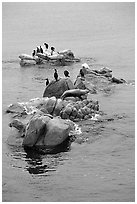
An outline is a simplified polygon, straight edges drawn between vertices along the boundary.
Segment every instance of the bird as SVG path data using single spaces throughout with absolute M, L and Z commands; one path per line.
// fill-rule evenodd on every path
M 34 51 L 33 49 L 32 56 L 34 57 L 36 53 L 35 49 Z
M 40 51 L 39 47 L 37 47 L 37 53 L 41 52 Z
M 46 80 L 46 87 L 49 83 L 49 79 L 48 78 L 44 79 Z
M 81 77 L 84 77 L 84 73 L 82 69 L 80 69 L 80 73 Z
M 51 47 L 51 54 L 52 56 L 55 50 L 55 48 L 53 47 Z
M 55 70 L 54 75 L 55 80 L 58 81 L 58 74 L 56 69 L 53 70 Z
M 46 48 L 46 51 L 48 49 L 49 45 L 46 43 L 44 43 L 44 44 Z
M 40 47 L 40 51 L 43 55 L 43 50 L 41 46 Z
M 65 70 L 64 73 L 65 77 L 71 77 L 69 75 L 69 71 L 67 70 Z

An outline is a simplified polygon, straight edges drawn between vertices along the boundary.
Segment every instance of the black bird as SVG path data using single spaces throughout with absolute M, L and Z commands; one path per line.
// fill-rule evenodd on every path
M 40 47 L 40 51 L 43 55 L 43 50 L 41 46 Z
M 71 77 L 69 75 L 69 71 L 67 70 L 65 70 L 64 73 L 65 77 Z
M 46 80 L 46 87 L 49 83 L 49 79 L 48 78 L 44 79 Z
M 55 80 L 58 81 L 58 74 L 56 69 L 53 70 L 55 70 L 54 75 Z
M 48 48 L 49 47 L 47 43 L 44 43 L 44 44 L 46 48 L 47 50 Z
M 33 50 L 32 55 L 34 57 L 36 53 L 35 50 Z
M 37 46 L 37 53 L 41 52 L 40 51 L 40 50 Z
M 81 77 L 84 77 L 84 73 L 82 69 L 80 69 L 80 73 Z
M 55 50 L 55 48 L 53 47 L 51 47 L 51 55 L 53 55 L 53 53 Z

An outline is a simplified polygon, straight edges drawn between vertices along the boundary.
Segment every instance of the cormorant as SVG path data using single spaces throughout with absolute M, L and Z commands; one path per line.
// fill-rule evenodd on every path
M 33 49 L 32 56 L 34 57 L 36 53 L 35 49 L 34 51 Z
M 40 51 L 40 50 L 37 46 L 37 53 L 41 52 Z
M 48 45 L 49 44 L 45 43 L 44 44 L 46 48 L 46 51 L 48 49 Z
M 40 47 L 40 51 L 43 55 L 43 50 L 41 46 Z
M 46 80 L 46 87 L 49 83 L 49 79 L 48 78 L 44 79 Z
M 53 55 L 53 53 L 55 50 L 55 48 L 53 47 L 51 47 L 51 55 Z
M 69 71 L 67 70 L 65 70 L 64 73 L 65 77 L 71 77 L 69 75 Z
M 82 69 L 80 69 L 80 73 L 81 77 L 84 77 L 84 73 Z
M 58 74 L 56 69 L 55 68 L 54 77 L 57 82 L 58 80 Z

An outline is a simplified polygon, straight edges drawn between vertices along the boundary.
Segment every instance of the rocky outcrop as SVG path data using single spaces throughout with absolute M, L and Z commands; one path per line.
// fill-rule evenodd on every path
M 91 94 L 96 94 L 97 93 L 96 88 L 93 84 L 87 81 L 85 77 L 80 77 L 82 76 L 78 75 L 74 83 L 76 89 L 80 89 L 84 90 L 85 89 L 89 90 Z
M 25 147 L 31 147 L 48 148 L 52 148 L 57 146 L 63 143 L 71 134 L 75 132 L 75 123 L 69 120 L 64 120 L 59 117 L 51 117 L 53 116 L 42 114 L 44 115 L 39 114 L 35 114 L 29 119 L 27 123 L 24 123 L 19 120 L 20 119 L 15 119 L 8 125 L 11 127 L 13 127 L 17 129 L 20 133 L 23 138 L 23 140 L 22 145 Z
M 20 64 L 22 66 L 27 66 L 39 64 L 43 64 L 47 63 L 51 65 L 62 66 L 68 65 L 75 62 L 79 62 L 80 60 L 79 58 L 75 58 L 74 53 L 70 50 L 62 50 L 64 51 L 60 51 L 52 55 L 51 56 L 50 52 L 44 53 L 35 53 L 37 54 L 33 57 L 32 55 L 24 54 L 19 55 L 20 61 L 21 59 Z
M 13 116 L 13 121 L 8 125 L 11 127 L 15 127 L 19 132 L 21 137 L 23 137 L 23 143 L 22 143 L 24 147 L 33 147 L 48 148 L 52 148 L 57 146 L 63 143 L 72 133 L 75 134 L 76 132 L 76 127 L 74 122 L 81 120 L 85 120 L 94 117 L 96 113 L 99 113 L 99 106 L 98 101 L 88 100 L 89 99 L 82 100 L 76 99 L 75 103 L 73 100 L 58 99 L 55 97 L 50 98 L 46 97 L 44 98 L 38 98 L 30 100 L 29 102 L 12 104 L 7 108 L 7 113 L 11 113 L 11 116 Z M 86 90 L 80 90 L 81 91 L 86 93 Z M 76 91 L 79 93 L 79 90 L 73 90 Z
M 72 124 L 68 121 L 62 120 L 62 119 L 57 117 L 53 118 L 50 117 L 45 115 L 41 116 L 36 115 L 30 120 L 26 128 L 24 140 L 23 138 L 23 146 L 31 147 L 35 146 L 42 147 L 52 147 L 56 146 L 60 144 L 67 139 L 71 130 L 73 130 L 73 128 Z
M 103 67 L 97 70 L 98 69 L 93 69 L 93 68 L 88 66 L 88 64 L 84 63 L 83 65 L 82 63 L 82 68 L 81 68 L 79 73 L 77 77 L 75 83 L 74 81 L 75 88 L 86 89 L 88 89 L 92 95 L 93 94 L 100 92 L 104 92 L 102 93 L 106 95 L 112 95 L 110 94 L 114 93 L 115 86 L 116 84 L 127 83 L 124 79 L 114 77 L 112 74 L 112 70 L 107 67 Z
M 46 87 L 44 92 L 43 97 L 50 97 L 55 96 L 56 98 L 60 98 L 63 93 L 67 90 L 74 89 L 74 86 L 72 82 L 69 78 L 62 78 L 57 81 L 54 80 L 49 83 L 47 87 Z
M 53 97 L 49 98 L 48 97 L 44 98 L 38 98 L 34 100 L 30 100 L 29 102 L 23 103 L 20 104 L 21 103 L 12 104 L 8 107 L 7 112 L 10 113 L 14 113 L 14 116 L 22 118 L 23 115 L 24 119 L 27 115 L 27 117 L 35 114 L 39 114 L 41 115 L 45 114 L 49 114 L 55 117 L 55 116 L 59 116 L 63 119 L 69 119 L 73 121 L 77 121 L 83 119 L 92 118 L 99 110 L 99 106 L 98 101 L 95 101 L 87 99 L 81 100 L 73 98 L 75 97 L 70 97 L 75 99 L 75 101 L 71 100 L 64 100 Z M 19 108 L 18 107 L 19 104 Z
M 86 77 L 87 78 L 91 78 L 93 81 L 92 80 L 93 84 L 96 79 L 96 83 L 98 82 L 98 78 L 100 80 L 101 78 L 102 82 L 104 78 L 104 81 L 111 83 L 117 83 L 117 84 L 121 83 L 125 83 L 126 81 L 124 79 L 113 77 L 112 72 L 112 70 L 107 67 L 103 67 L 99 69 L 101 70 L 91 69 L 85 62 L 82 66 L 82 69 L 81 69 L 84 74 Z M 79 74 L 78 76 L 80 76 Z M 95 80 L 93 80 L 94 78 Z

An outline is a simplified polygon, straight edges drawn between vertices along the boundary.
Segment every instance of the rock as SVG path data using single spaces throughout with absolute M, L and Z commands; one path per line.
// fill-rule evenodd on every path
M 64 104 L 62 100 L 61 99 L 57 99 L 56 104 L 56 105 L 53 112 L 53 116 L 59 116 L 61 111 L 64 107 Z
M 73 106 L 77 109 L 77 112 L 80 108 L 80 106 L 77 101 Z
M 22 104 L 18 103 L 14 104 L 9 105 L 8 109 L 5 111 L 8 113 L 12 113 L 23 114 L 21 115 L 26 114 L 26 110 L 24 106 Z
M 86 111 L 85 107 L 84 107 L 80 109 L 83 115 L 85 116 L 87 113 L 87 109 Z
M 109 68 L 107 67 L 103 67 L 100 69 L 100 73 L 104 74 L 102 73 L 109 73 L 113 71 Z
M 84 118 L 86 120 L 90 118 L 90 115 L 85 115 Z
M 46 135 L 44 139 L 44 144 L 45 146 L 49 146 L 51 147 L 56 146 L 60 144 L 68 138 L 70 130 L 71 130 L 71 126 L 70 126 L 69 122 L 66 121 L 60 118 L 56 117 L 52 119 L 48 122 L 46 127 L 47 129 Z
M 67 115 L 70 115 L 71 114 L 73 110 L 73 106 L 70 104 L 68 104 L 63 111 L 67 113 Z
M 75 119 L 77 116 L 78 111 L 77 110 L 74 106 L 71 114 L 71 117 L 72 115 Z
M 83 114 L 81 110 L 78 110 L 77 114 L 77 118 L 82 119 L 84 115 Z
M 81 77 L 78 75 L 78 76 L 74 84 L 75 84 L 75 88 L 78 89 L 84 89 L 82 90 L 87 89 L 89 90 L 91 94 L 96 94 L 97 92 L 95 86 L 87 81 L 86 76 L 85 78 Z
M 67 112 L 63 111 L 65 112 L 61 112 L 61 114 L 60 114 L 62 119 L 69 119 L 69 114 L 68 116 Z
M 23 142 L 23 146 L 26 146 L 31 147 L 35 145 L 36 145 L 36 142 L 38 141 L 40 134 L 41 136 L 41 140 L 42 142 L 42 137 L 45 132 L 46 128 L 46 124 L 48 120 L 49 122 L 50 118 L 51 117 L 45 116 L 34 116 L 29 122 L 26 128 L 26 132 Z M 44 143 L 43 144 L 44 146 Z
M 36 115 L 31 119 L 26 128 L 26 131 L 25 136 L 23 142 L 23 146 L 26 147 L 26 146 L 29 147 L 37 146 L 42 147 L 54 147 L 60 144 L 64 141 L 66 140 L 66 139 L 69 135 L 69 133 L 72 129 L 72 125 L 71 123 L 60 118 L 56 117 L 52 119 L 48 116 L 38 116 Z
M 88 100 L 86 99 L 84 99 L 83 102 L 86 106 L 88 104 Z
M 56 97 L 53 97 L 49 98 L 49 99 L 46 104 L 45 107 L 45 109 L 49 112 L 47 113 L 52 114 L 55 108 L 56 104 Z
M 22 138 L 25 134 L 25 132 L 26 124 L 21 121 L 18 119 L 14 119 L 10 124 L 9 122 L 9 127 L 13 127 L 16 128 L 20 133 Z
M 78 76 L 76 79 L 75 83 L 73 84 L 75 84 L 75 88 L 78 89 L 86 89 L 85 83 L 84 85 L 85 78 Z
M 25 66 L 36 65 L 36 61 L 34 60 L 21 60 L 20 63 L 21 66 Z
M 45 98 L 44 100 L 44 98 L 33 100 L 25 103 L 19 104 L 18 103 L 16 104 L 10 105 L 11 109 L 8 108 L 8 112 L 10 112 L 17 115 L 12 116 L 17 118 L 21 118 L 21 119 L 29 121 L 31 117 L 38 115 L 42 117 L 42 116 L 46 115 L 50 117 L 50 119 L 52 114 L 52 117 L 59 116 L 64 119 L 71 119 L 72 117 L 72 120 L 78 118 L 84 118 L 82 117 L 88 114 L 98 111 L 99 111 L 99 105 L 97 100 L 90 100 L 86 99 L 74 102 L 75 101 L 68 100 L 70 101 L 60 99 L 56 99 L 56 97 L 47 98 L 49 97 Z M 71 94 L 74 95 L 78 95 L 83 96 L 80 94 L 84 94 L 84 96 L 87 92 L 87 90 L 73 89 L 74 90 L 69 90 L 65 92 L 66 96 Z M 17 123 L 19 127 L 19 123 L 17 121 Z M 24 116 L 23 114 L 24 112 Z
M 115 77 L 112 77 L 111 82 L 119 84 L 121 83 L 125 83 L 127 82 L 123 79 L 119 79 Z
M 64 79 L 63 77 L 62 79 L 60 79 L 57 81 L 51 81 L 47 87 L 46 87 L 44 92 L 43 97 L 50 97 L 55 96 L 56 98 L 60 98 L 63 93 L 67 90 L 74 89 L 74 86 L 71 80 L 67 78 Z
M 72 104 L 68 103 L 61 112 L 60 115 L 62 119 L 69 119 L 70 116 L 73 110 L 73 108 Z

